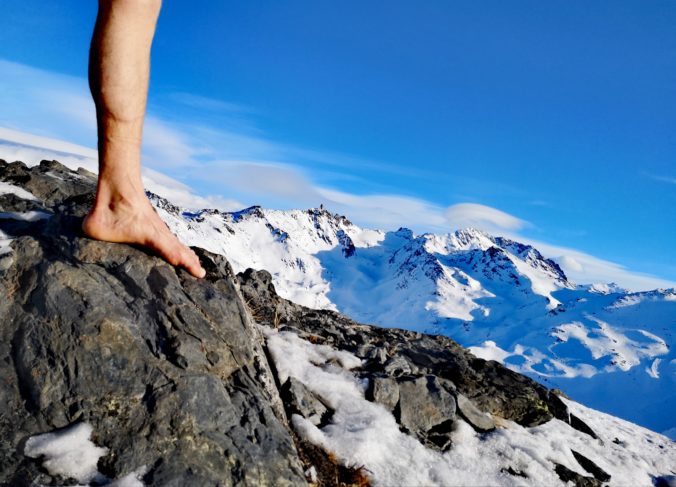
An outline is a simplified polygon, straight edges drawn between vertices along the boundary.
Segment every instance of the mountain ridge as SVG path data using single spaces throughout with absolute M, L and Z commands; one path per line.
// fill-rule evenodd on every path
M 181 209 L 165 211 L 162 204 L 155 204 L 164 220 L 183 240 L 228 257 L 238 272 L 250 267 L 270 271 L 279 295 L 312 308 L 337 310 L 363 322 L 442 334 L 452 337 L 484 358 L 491 358 L 593 406 L 660 431 L 672 430 L 676 424 L 665 412 L 669 400 L 676 400 L 676 358 L 673 345 L 673 332 L 676 325 L 676 292 L 672 289 L 630 292 L 610 283 L 573 284 L 556 261 L 543 256 L 535 247 L 475 229 L 462 229 L 442 235 L 426 233 L 418 235 L 405 228 L 388 232 L 361 228 L 342 215 L 334 214 L 324 208 L 301 210 L 273 210 L 257 207 L 234 213 L 205 211 L 186 219 Z M 643 392 L 634 409 L 624 404 L 623 398 L 635 388 Z M 157 202 L 163 199 L 150 195 Z

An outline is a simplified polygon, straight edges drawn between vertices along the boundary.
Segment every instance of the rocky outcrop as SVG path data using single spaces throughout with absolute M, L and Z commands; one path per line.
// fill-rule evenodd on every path
M 270 274 L 265 271 L 249 270 L 238 275 L 243 296 L 259 321 L 282 330 L 290 330 L 309 340 L 351 352 L 365 361 L 360 374 L 371 382 L 370 397 L 395 411 L 408 401 L 408 397 L 420 396 L 424 388 L 423 397 L 437 397 L 439 403 L 446 403 L 445 411 L 456 411 L 456 398 L 461 397 L 458 412 L 479 430 L 489 429 L 489 417 L 479 413 L 488 413 L 528 426 L 542 424 L 556 415 L 569 421 L 566 408 L 558 398 L 542 385 L 495 362 L 478 359 L 451 339 L 441 336 L 434 336 L 398 329 L 375 327 L 359 324 L 333 311 L 308 309 L 281 298 L 275 293 Z M 446 392 L 454 397 L 453 407 L 448 406 L 449 401 L 441 398 Z
M 449 338 L 359 324 L 338 313 L 305 308 L 277 296 L 269 272 L 249 270 L 235 276 L 224 257 L 195 248 L 208 272 L 205 279 L 197 280 L 139 248 L 90 240 L 80 235 L 80 221 L 92 202 L 95 179 L 85 171 L 73 172 L 58 163 L 45 161 L 37 167 L 0 162 L 0 180 L 31 192 L 35 199 L 19 194 L 0 194 L 0 231 L 12 240 L 10 252 L 0 254 L 0 451 L 0 485 L 47 485 L 69 481 L 45 470 L 38 459 L 25 455 L 26 440 L 36 435 L 81 423 L 91 425 L 93 442 L 107 449 L 97 466 L 104 478 L 117 479 L 137 470 L 146 485 L 303 485 L 366 484 L 363 471 L 339 465 L 329 452 L 299 436 L 288 423 L 290 415 L 300 415 L 318 427 L 331 423 L 332 407 L 292 376 L 280 382 L 259 325 L 293 332 L 307 341 L 346 351 L 361 359 L 361 366 L 352 370 L 366 384 L 365 397 L 393 413 L 401 430 L 434 450 L 447 451 L 452 445 L 452 430 L 460 417 L 481 434 L 495 429 L 502 417 L 525 426 L 541 425 L 556 416 L 592 436 L 595 431 L 568 412 L 566 404 L 543 386 L 492 361 L 478 359 Z M 577 460 L 593 477 L 584 477 L 562 465 L 552 465 L 561 478 L 584 486 L 607 481 L 606 474 L 595 462 L 574 451 Z M 504 471 L 515 476 L 526 475 L 510 467 Z
M 141 250 L 129 246 L 97 242 L 80 236 L 79 223 L 91 200 L 94 181 L 89 176 L 75 174 L 56 163 L 45 163 L 31 171 L 19 164 L 0 166 L 0 180 L 20 185 L 38 198 L 29 209 L 54 213 L 52 217 L 30 222 L 6 217 L 11 212 L 24 211 L 28 205 L 12 195 L 0 199 L 5 218 L 0 219 L 1 231 L 13 237 L 12 252 L 0 256 L 0 384 L 0 481 L 11 485 L 48 484 L 52 481 L 33 460 L 23 456 L 22 447 L 29 436 L 85 421 L 93 426 L 96 444 L 106 445 L 110 453 L 99 461 L 99 470 L 109 478 L 117 478 L 144 466 L 147 470 L 144 481 L 152 485 L 287 485 L 306 484 L 302 469 L 279 399 L 261 345 L 261 340 L 236 287 L 230 267 L 223 257 L 198 251 L 209 275 L 199 281 Z

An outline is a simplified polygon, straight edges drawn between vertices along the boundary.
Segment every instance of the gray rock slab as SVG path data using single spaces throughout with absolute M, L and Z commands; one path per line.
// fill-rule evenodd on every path
M 490 414 L 481 411 L 465 396 L 460 393 L 456 394 L 457 409 L 461 416 L 476 430 L 480 432 L 486 432 L 495 429 L 496 425 Z
M 399 381 L 399 421 L 401 425 L 414 434 L 423 437 L 429 432 L 442 423 L 452 422 L 455 418 L 456 404 L 454 396 L 444 389 L 439 383 L 435 376 L 422 376 L 410 379 L 403 379 Z

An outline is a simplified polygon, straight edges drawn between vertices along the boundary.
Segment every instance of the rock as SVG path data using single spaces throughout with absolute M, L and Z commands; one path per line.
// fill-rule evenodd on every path
M 248 304 L 269 323 L 276 313 L 283 316 L 288 323 L 293 323 L 293 331 L 315 343 L 321 343 L 348 351 L 365 360 L 361 376 L 370 381 L 374 377 L 388 376 L 393 378 L 415 375 L 431 375 L 452 382 L 459 393 L 463 394 L 482 412 L 514 421 L 525 426 L 533 426 L 544 423 L 554 417 L 554 411 L 562 415 L 562 401 L 543 386 L 529 378 L 508 369 L 497 362 L 478 359 L 451 339 L 447 337 L 426 335 L 398 329 L 373 327 L 357 323 L 338 313 L 327 310 L 310 310 L 279 297 L 269 291 L 269 273 L 249 270 L 237 275 L 241 290 Z M 389 358 L 383 363 L 379 358 L 384 356 Z M 355 340 L 355 332 L 359 338 L 359 344 Z M 378 360 L 374 360 L 374 354 L 378 354 Z
M 496 427 L 495 423 L 489 414 L 481 411 L 468 399 L 461 393 L 456 394 L 457 409 L 461 416 L 476 430 L 480 432 L 487 432 L 492 430 Z
M 578 417 L 573 414 L 569 414 L 570 419 L 569 423 L 571 427 L 590 436 L 595 439 L 598 439 L 598 437 L 591 427 L 590 427 L 583 421 Z
M 581 475 L 560 464 L 555 463 L 555 471 L 561 480 L 566 483 L 571 482 L 576 487 L 601 487 L 602 483 L 593 477 L 589 477 Z
M 455 418 L 456 404 L 455 397 L 443 388 L 435 376 L 422 376 L 414 378 L 403 378 L 398 381 L 399 391 L 399 407 L 395 414 L 403 427 L 410 432 L 423 440 L 432 432 L 436 435 L 443 433 L 450 433 L 450 426 Z
M 397 377 L 405 375 L 410 375 L 414 373 L 415 367 L 412 367 L 408 360 L 399 355 L 392 357 L 386 361 L 383 367 L 383 371 L 390 376 Z
M 571 450 L 572 454 L 578 462 L 586 471 L 590 473 L 598 480 L 602 482 L 608 482 L 612 477 L 591 460 L 575 450 Z
M 373 377 L 370 381 L 368 390 L 367 391 L 367 399 L 384 405 L 389 411 L 393 411 L 399 401 L 399 387 L 395 379 L 387 377 Z
M 330 411 L 306 386 L 293 378 L 289 378 L 286 383 L 282 386 L 281 394 L 290 414 L 299 414 L 317 426 L 325 422 L 324 418 L 328 416 Z
M 510 475 L 524 478 L 528 478 L 528 477 L 523 471 L 516 469 L 515 469 L 511 466 L 510 466 L 506 468 L 502 468 L 501 471 Z
M 664 476 L 658 476 L 653 479 L 653 483 L 654 487 L 676 487 L 676 475 L 666 475 Z
M 568 409 L 566 405 L 559 396 L 563 393 L 557 390 L 551 390 L 549 396 L 549 402 L 548 400 L 549 409 L 552 413 L 554 417 L 567 423 L 570 424 L 570 415 Z
M 98 467 L 108 478 L 118 478 L 146 465 L 145 483 L 149 485 L 306 485 L 302 467 L 289 429 L 275 404 L 281 403 L 261 347 L 260 338 L 233 279 L 232 272 L 225 258 L 196 249 L 209 273 L 200 281 L 137 248 L 94 241 L 80 235 L 81 216 L 87 211 L 94 187 L 91 179 L 77 175 L 55 162 L 44 163 L 31 170 L 19 163 L 0 165 L 0 180 L 20 184 L 38 198 L 43 210 L 55 215 L 20 227 L 13 221 L 0 219 L 0 230 L 17 238 L 12 243 L 12 259 L 0 273 L 0 402 L 0 484 L 63 483 L 66 479 L 47 479 L 38 467 L 39 461 L 24 457 L 20 444 L 28 437 L 83 421 L 93 426 L 95 444 L 110 449 Z M 5 197 L 2 211 L 22 210 L 20 203 Z
M 376 363 L 376 364 L 383 365 L 387 360 L 387 350 L 383 347 L 374 347 L 369 349 L 369 351 L 363 356 L 367 359 Z

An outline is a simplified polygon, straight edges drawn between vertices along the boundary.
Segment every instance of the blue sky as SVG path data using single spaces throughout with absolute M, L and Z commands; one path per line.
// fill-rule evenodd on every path
M 469 224 L 536 242 L 557 258 L 569 249 L 569 273 L 587 265 L 572 249 L 622 266 L 633 273 L 659 277 L 665 285 L 676 281 L 676 96 L 676 4 L 672 1 L 543 2 L 539 1 L 429 2 L 239 2 L 170 0 L 164 3 L 153 50 L 151 87 L 144 164 L 189 185 L 197 194 L 226 209 L 255 203 L 281 208 L 317 206 L 321 202 L 362 224 L 390 229 L 400 225 L 437 232 Z M 97 2 L 4 0 L 0 84 L 0 127 L 95 147 L 95 133 L 85 79 L 88 47 Z

